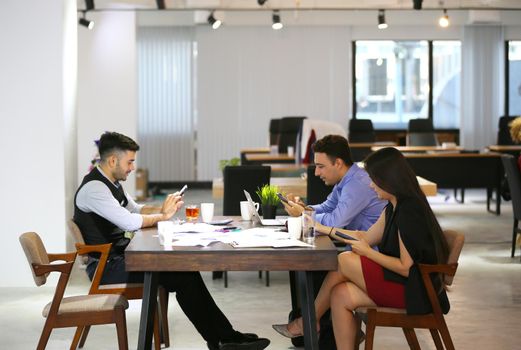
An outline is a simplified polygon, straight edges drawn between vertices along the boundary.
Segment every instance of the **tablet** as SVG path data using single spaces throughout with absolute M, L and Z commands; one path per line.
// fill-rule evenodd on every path
M 335 232 L 335 236 L 336 235 L 345 239 L 358 241 L 358 239 L 354 237 L 341 232 L 337 232 L 339 231 Z
M 233 220 L 234 219 L 224 218 L 226 219 L 216 220 L 208 222 L 208 224 L 213 225 L 226 225 L 232 222 Z

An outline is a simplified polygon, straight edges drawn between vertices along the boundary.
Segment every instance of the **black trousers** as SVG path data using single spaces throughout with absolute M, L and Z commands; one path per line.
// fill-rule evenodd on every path
M 233 337 L 235 331 L 229 321 L 216 304 L 208 290 L 199 272 L 159 272 L 159 284 L 164 287 L 167 291 L 176 293 L 176 298 L 181 308 L 185 314 L 193 324 L 201 335 L 208 343 L 215 344 L 222 340 L 229 339 Z M 139 272 L 127 272 L 125 269 L 125 261 L 124 256 L 118 255 L 108 261 L 100 284 L 128 283 L 143 283 L 144 279 L 144 274 Z M 86 270 L 91 281 L 97 266 L 97 260 L 90 259 Z

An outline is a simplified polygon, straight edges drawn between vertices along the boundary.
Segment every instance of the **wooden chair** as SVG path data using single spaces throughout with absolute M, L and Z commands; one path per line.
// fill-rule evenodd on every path
M 366 322 L 366 329 L 365 350 L 373 349 L 374 332 L 376 326 L 390 327 L 401 327 L 411 349 L 420 349 L 419 344 L 414 329 L 417 328 L 429 329 L 437 349 L 442 350 L 444 345 L 447 350 L 455 349 L 452 340 L 437 298 L 435 290 L 430 277 L 431 273 L 441 273 L 445 274 L 445 284 L 451 285 L 458 266 L 458 259 L 464 243 L 464 235 L 452 230 L 445 230 L 444 234 L 447 240 L 449 247 L 449 255 L 447 264 L 440 264 L 434 265 L 420 264 L 419 266 L 422 277 L 432 307 L 433 313 L 422 315 L 407 315 L 406 310 L 402 309 L 378 307 L 363 307 L 355 309 L 355 317 L 360 331 L 362 321 Z M 360 335 L 364 333 L 359 331 L 355 341 L 355 348 L 357 348 L 361 341 Z
M 95 245 L 86 245 L 80 230 L 74 221 L 70 219 L 69 224 L 70 231 L 76 243 L 77 254 L 83 257 L 88 257 L 88 254 L 93 252 L 100 253 L 99 262 L 93 277 L 89 294 L 116 294 L 125 296 L 129 300 L 143 299 L 143 283 L 137 283 L 105 284 L 100 284 L 103 276 L 103 272 L 107 262 L 110 250 L 111 244 Z M 154 344 L 156 350 L 161 349 L 161 342 L 167 349 L 170 344 L 167 313 L 168 311 L 168 292 L 163 288 L 159 288 L 159 309 L 159 316 L 157 312 L 155 316 L 154 333 Z M 78 327 L 74 336 L 70 350 L 83 347 L 91 327 Z M 158 317 L 161 317 L 161 328 Z
M 43 316 L 47 318 L 37 346 L 37 350 L 43 350 L 46 346 L 53 328 L 58 328 L 115 323 L 117 329 L 119 349 L 124 350 L 128 349 L 128 344 L 125 311 L 128 307 L 128 301 L 123 295 L 103 294 L 63 297 L 77 253 L 51 254 L 47 252 L 39 235 L 34 232 L 27 232 L 18 237 L 32 270 L 34 281 L 37 286 L 44 285 L 50 272 L 60 272 L 60 276 L 53 299 L 43 310 Z M 62 263 L 50 263 L 61 260 L 65 261 Z

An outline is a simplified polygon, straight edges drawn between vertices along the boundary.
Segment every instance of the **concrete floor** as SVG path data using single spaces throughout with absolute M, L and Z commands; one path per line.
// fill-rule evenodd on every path
M 519 317 L 521 313 L 521 265 L 519 251 L 514 259 L 510 259 L 510 245 L 512 214 L 510 201 L 503 204 L 501 217 L 486 212 L 485 191 L 467 191 L 465 204 L 456 203 L 451 199 L 445 201 L 443 195 L 431 199 L 432 206 L 443 228 L 451 228 L 463 231 L 466 235 L 466 242 L 450 297 L 452 310 L 446 317 L 456 349 L 521 349 Z M 285 322 L 290 306 L 287 273 L 271 272 L 271 287 L 264 287 L 264 281 L 259 280 L 256 272 L 229 272 L 229 288 L 225 289 L 222 280 L 211 281 L 211 274 L 206 271 L 203 275 L 213 296 L 237 330 L 255 332 L 272 340 L 269 349 L 292 349 L 291 343 L 271 330 L 271 324 Z M 0 288 L 0 349 L 35 349 L 44 323 L 41 311 L 44 305 L 51 300 L 54 290 L 52 286 L 36 288 Z M 206 349 L 204 342 L 179 308 L 173 295 L 169 312 L 171 344 L 172 349 Z M 95 326 L 91 331 L 84 349 L 117 349 L 115 326 Z M 376 328 L 375 349 L 406 349 L 407 345 L 400 329 Z M 127 316 L 128 333 L 130 348 L 136 348 L 140 307 L 140 301 L 131 301 Z M 52 332 L 47 349 L 68 349 L 74 329 L 59 329 Z M 88 290 L 88 281 L 83 270 L 77 267 L 67 290 L 67 295 L 82 294 Z M 211 191 L 193 190 L 186 193 L 186 200 L 195 203 L 210 201 Z M 423 349 L 435 349 L 428 333 L 420 330 L 418 334 Z M 217 203 L 216 212 L 220 212 L 222 206 Z

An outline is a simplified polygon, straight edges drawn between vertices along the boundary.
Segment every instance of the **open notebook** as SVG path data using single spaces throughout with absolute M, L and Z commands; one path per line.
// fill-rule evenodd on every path
M 262 219 L 255 208 L 255 206 L 250 194 L 245 190 L 244 189 L 244 193 L 248 202 L 249 202 L 250 210 L 252 214 L 253 220 L 259 223 L 264 226 L 284 226 L 285 224 L 285 220 L 279 219 Z

